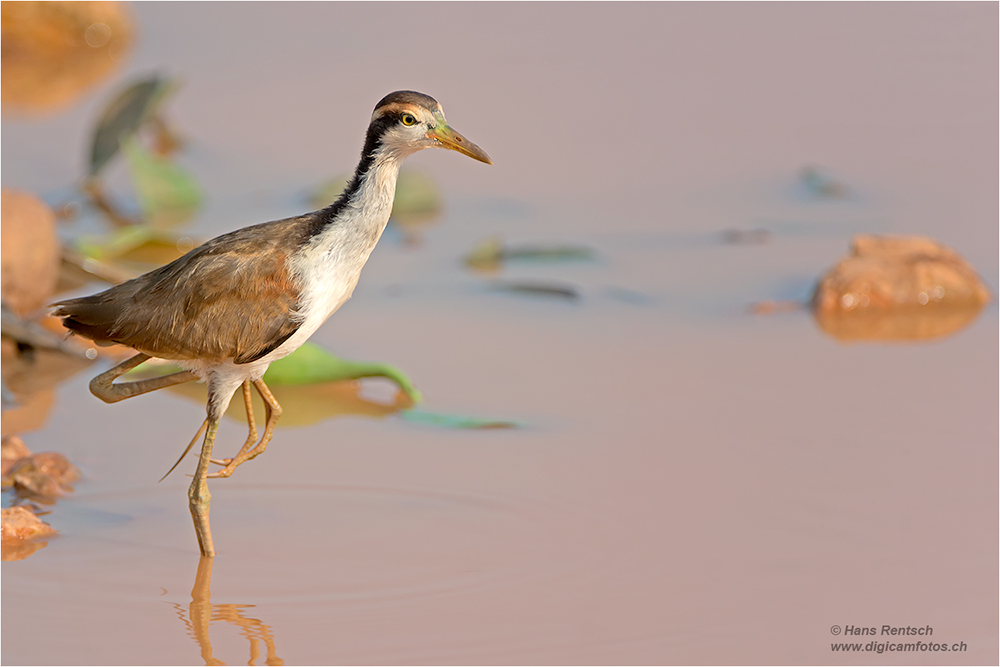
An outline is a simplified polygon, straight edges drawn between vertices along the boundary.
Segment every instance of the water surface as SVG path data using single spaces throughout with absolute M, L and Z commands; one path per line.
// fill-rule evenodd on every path
M 308 188 L 353 167 L 372 105 L 389 91 L 408 87 L 436 96 L 454 126 L 491 153 L 493 168 L 441 151 L 410 158 L 439 182 L 447 201 L 444 215 L 415 248 L 390 231 L 374 253 L 353 299 L 313 339 L 344 357 L 392 362 L 416 380 L 430 411 L 515 419 L 525 428 L 487 431 L 449 430 L 355 412 L 279 428 L 266 454 L 212 485 L 215 546 L 209 597 L 187 511 L 183 473 L 156 484 L 204 418 L 199 401 L 170 391 L 105 406 L 88 394 L 86 372 L 61 386 L 46 426 L 24 437 L 32 449 L 63 451 L 86 476 L 47 518 L 62 534 L 28 559 L 3 565 L 3 663 L 195 663 L 206 660 L 306 663 L 631 663 L 978 664 L 998 661 L 998 346 L 996 305 L 950 338 L 911 344 L 843 344 L 825 335 L 805 310 L 760 318 L 746 311 L 755 300 L 806 299 L 815 280 L 861 232 L 927 234 L 957 249 L 998 289 L 997 5 L 993 4 L 513 4 L 139 4 L 132 7 L 141 35 L 121 74 L 64 114 L 38 120 L 4 120 L 3 182 L 57 202 L 83 171 L 87 131 L 108 93 L 127 76 L 161 70 L 184 81 L 169 114 L 191 143 L 185 161 L 209 196 L 191 231 L 203 237 L 304 210 Z M 572 284 L 578 300 L 507 293 L 462 266 L 461 256 L 492 233 L 509 241 L 586 244 L 598 251 L 598 262 L 510 265 L 498 278 Z M 834 653 L 832 627 L 932 626 L 934 641 L 968 645 L 963 653 Z M 848 188 L 844 198 L 812 197 L 798 176 L 807 165 L 820 165 Z M 767 243 L 723 244 L 725 230 L 769 230 Z M 226 421 L 216 451 L 236 450 L 245 435 L 240 422 Z M 368 380 L 361 395 L 385 403 L 392 387 Z M 111 179 L 128 190 L 121 169 Z

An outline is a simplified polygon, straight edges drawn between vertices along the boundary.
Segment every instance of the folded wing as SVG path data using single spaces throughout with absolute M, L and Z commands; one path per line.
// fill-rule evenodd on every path
M 309 218 L 305 216 L 245 228 L 211 240 L 171 263 L 95 295 L 58 302 L 53 313 L 62 317 L 66 328 L 99 344 L 119 343 L 159 358 L 244 363 L 255 361 L 277 348 L 296 331 L 301 324 L 295 315 L 299 294 L 298 279 L 288 271 L 287 255 L 305 236 Z

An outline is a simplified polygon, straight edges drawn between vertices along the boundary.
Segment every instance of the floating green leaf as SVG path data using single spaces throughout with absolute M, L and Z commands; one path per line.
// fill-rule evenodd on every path
M 183 168 L 172 160 L 155 155 L 144 149 L 133 136 L 123 143 L 122 149 L 127 158 L 134 186 L 145 218 L 149 224 L 160 226 L 179 224 L 190 218 L 201 204 L 202 198 L 201 190 L 193 177 Z
M 93 138 L 89 174 L 95 177 L 119 151 L 123 142 L 134 135 L 145 122 L 157 114 L 163 103 L 176 87 L 171 82 L 154 75 L 149 78 L 136 82 L 121 92 L 104 110 L 98 122 Z
M 434 413 L 411 409 L 402 411 L 398 414 L 408 421 L 431 426 L 456 429 L 501 429 L 520 428 L 521 424 L 508 420 L 464 416 Z
M 311 205 L 317 208 L 323 208 L 335 202 L 345 190 L 349 182 L 349 178 L 341 175 L 319 186 L 309 198 Z
M 589 247 L 577 245 L 538 245 L 506 246 L 499 237 L 490 237 L 478 244 L 465 256 L 465 263 L 471 268 L 479 270 L 497 270 L 506 261 L 553 262 L 578 261 L 591 261 L 596 259 L 596 253 Z
M 527 281 L 510 281 L 502 282 L 498 281 L 492 285 L 495 290 L 500 291 L 533 296 L 554 297 L 569 300 L 576 300 L 581 296 L 575 286 L 564 284 Z
M 100 237 L 82 236 L 76 239 L 73 244 L 76 250 L 87 257 L 103 260 L 120 256 L 122 254 L 149 241 L 154 231 L 151 227 L 142 225 L 118 228 L 109 234 Z
M 176 259 L 194 246 L 194 242 L 190 237 L 168 230 L 156 228 L 149 225 L 137 225 L 129 227 L 122 227 L 102 236 L 83 236 L 75 240 L 72 248 L 64 251 L 63 261 L 77 266 L 85 272 L 113 283 L 123 282 L 145 271 L 149 267 L 161 266 Z
M 362 362 L 346 360 L 338 357 L 311 342 L 306 342 L 292 354 L 272 363 L 264 377 L 266 383 L 277 385 L 291 385 L 312 384 L 369 377 L 385 377 L 393 381 L 415 402 L 422 400 L 422 396 L 407 376 L 393 366 L 375 362 Z
M 844 184 L 836 180 L 824 169 L 814 166 L 807 166 L 800 171 L 800 181 L 810 195 L 819 198 L 845 198 L 849 193 L 849 188 Z
M 398 221 L 406 219 L 422 219 L 435 216 L 440 212 L 442 205 L 441 197 L 435 183 L 431 177 L 424 172 L 411 170 L 404 170 L 399 174 L 391 216 Z
M 505 260 L 524 260 L 546 262 L 571 261 L 585 261 L 594 260 L 596 256 L 593 250 L 584 246 L 543 246 L 529 246 L 505 248 L 503 256 Z

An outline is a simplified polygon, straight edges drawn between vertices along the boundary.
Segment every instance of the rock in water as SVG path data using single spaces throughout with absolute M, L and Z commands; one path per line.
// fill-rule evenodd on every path
M 913 236 L 863 236 L 853 239 L 851 253 L 822 277 L 813 295 L 812 304 L 814 314 L 821 328 L 840 340 L 914 340 L 940 337 L 953 333 L 970 323 L 992 296 L 971 265 L 953 250 L 927 237 Z
M 54 215 L 47 205 L 33 195 L 23 192 L 4 189 L 2 193 L 2 218 L 0 248 L 2 260 L 2 292 L 4 304 L 17 314 L 23 315 L 48 303 L 56 289 L 60 260 L 60 250 Z
M 56 531 L 36 517 L 32 512 L 23 507 L 14 507 L 0 510 L 0 558 L 4 561 L 11 561 L 22 560 L 48 543 L 41 540 L 56 535 Z

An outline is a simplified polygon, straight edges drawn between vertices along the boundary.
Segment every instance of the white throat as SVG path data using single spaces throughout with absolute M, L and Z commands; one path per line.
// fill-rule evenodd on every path
M 405 156 L 390 148 L 382 147 L 375 155 L 370 167 L 362 176 L 358 187 L 338 213 L 337 218 L 326 225 L 291 261 L 292 270 L 302 288 L 296 317 L 302 321 L 300 328 L 281 346 L 263 359 L 269 363 L 292 352 L 310 337 L 322 323 L 350 298 L 359 279 L 361 271 L 382 234 L 391 213 L 399 167 Z

